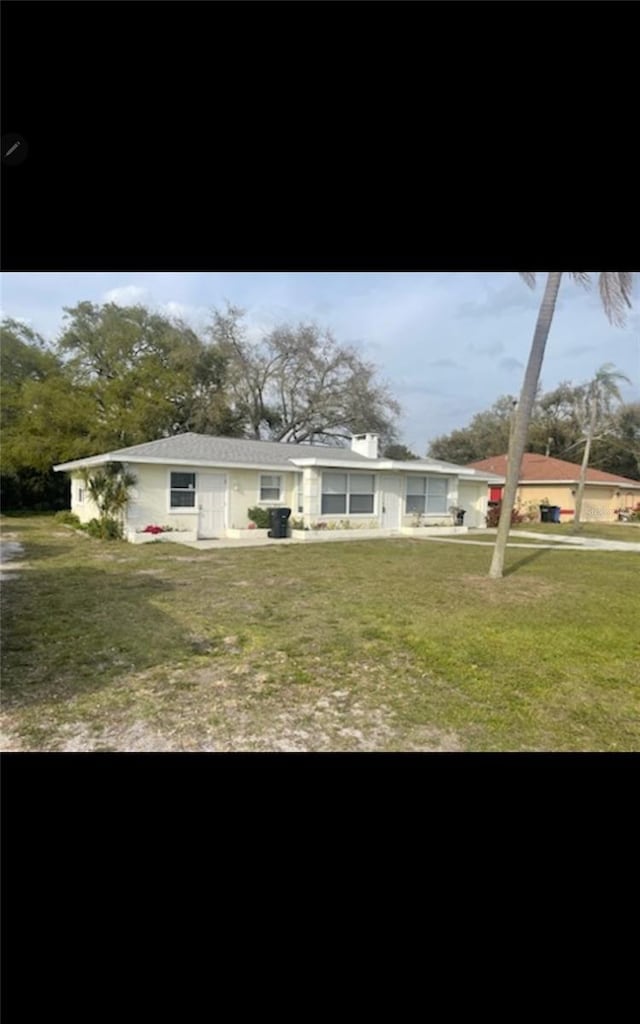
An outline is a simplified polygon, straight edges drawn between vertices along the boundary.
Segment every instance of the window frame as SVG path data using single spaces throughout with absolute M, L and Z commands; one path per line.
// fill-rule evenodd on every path
M 265 505 L 277 505 L 282 504 L 283 486 L 281 473 L 259 473 L 258 504 Z M 265 498 L 262 496 L 263 490 L 275 490 L 275 487 L 264 488 L 263 478 L 268 478 L 278 480 L 278 496 L 275 498 Z
M 304 474 L 301 472 L 297 472 L 296 476 L 294 492 L 294 503 L 296 506 L 298 516 L 304 514 Z
M 356 471 L 323 470 L 321 476 L 320 501 L 321 516 L 348 518 L 370 518 L 376 515 L 377 498 L 378 490 L 376 473 Z M 344 476 L 346 480 L 344 493 L 336 491 L 332 494 L 325 490 L 325 476 Z M 352 505 L 352 497 L 365 497 L 372 497 L 371 511 L 351 511 Z M 344 511 L 325 511 L 325 497 L 344 497 Z M 373 490 L 357 490 L 352 485 L 352 477 L 355 483 L 362 477 L 371 478 Z
M 168 470 L 168 511 L 172 514 L 198 514 L 198 472 L 181 469 Z M 172 500 L 172 496 L 174 491 L 193 494 L 193 505 L 173 505 Z M 179 474 L 193 477 L 193 487 L 178 487 L 172 486 L 172 477 Z
M 450 487 L 450 478 L 427 474 L 419 476 L 412 474 L 406 478 L 404 501 L 404 514 L 408 516 L 417 514 L 427 516 L 442 516 L 447 515 L 448 508 L 447 504 Z M 438 496 L 438 498 L 442 497 L 444 508 L 440 511 L 429 510 L 428 506 L 429 502 L 429 482 L 444 482 L 445 487 L 444 496 Z M 408 508 L 408 503 L 410 498 L 416 498 L 420 497 L 419 492 L 409 492 L 409 482 L 415 483 L 422 480 L 424 487 L 422 496 L 423 500 L 423 506 L 422 510 Z

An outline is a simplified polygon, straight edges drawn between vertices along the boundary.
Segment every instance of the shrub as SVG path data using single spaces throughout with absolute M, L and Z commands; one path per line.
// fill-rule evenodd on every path
M 497 527 L 499 522 L 502 502 L 498 502 L 495 506 L 490 507 L 486 516 L 486 523 L 487 527 Z M 514 508 L 511 512 L 511 525 L 515 525 L 521 523 L 525 517 Z
M 528 502 L 522 514 L 522 520 L 528 522 L 539 522 L 539 506 L 537 502 Z
M 81 524 L 79 517 L 74 513 L 68 510 L 64 510 L 56 513 L 54 517 L 55 522 L 75 527 L 79 527 Z
M 290 525 L 292 530 L 304 530 L 304 522 L 302 518 L 291 517 L 290 521 Z
M 256 524 L 256 527 L 265 529 L 270 527 L 270 519 L 269 510 L 255 506 L 247 510 L 247 517 Z
M 97 539 L 110 540 L 121 540 L 123 535 L 121 523 L 116 519 L 112 517 L 104 517 L 99 520 L 94 518 L 86 525 L 86 529 L 90 536 Z

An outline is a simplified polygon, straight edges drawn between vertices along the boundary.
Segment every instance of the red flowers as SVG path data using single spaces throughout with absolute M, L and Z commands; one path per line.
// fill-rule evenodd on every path
M 142 532 L 146 533 L 157 534 L 164 532 L 164 528 L 160 526 L 156 525 L 148 525 Z

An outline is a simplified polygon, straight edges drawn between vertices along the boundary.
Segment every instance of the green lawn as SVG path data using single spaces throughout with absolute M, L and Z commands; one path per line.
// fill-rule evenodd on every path
M 640 544 L 640 524 L 602 524 L 595 523 L 591 524 L 582 524 L 576 536 L 623 541 L 635 542 Z M 519 530 L 543 534 L 545 540 L 550 536 L 574 536 L 572 532 L 573 523 L 552 524 L 548 523 L 539 523 L 527 524 L 523 523 L 512 528 L 514 541 Z
M 202 552 L 167 543 L 138 546 L 89 540 L 42 517 L 3 519 L 3 529 L 25 544 L 24 569 L 7 571 L 3 585 L 3 729 L 6 749 L 57 750 L 565 751 L 640 750 L 639 556 L 633 553 L 509 549 L 508 574 L 501 582 L 486 578 L 492 548 L 405 539 Z

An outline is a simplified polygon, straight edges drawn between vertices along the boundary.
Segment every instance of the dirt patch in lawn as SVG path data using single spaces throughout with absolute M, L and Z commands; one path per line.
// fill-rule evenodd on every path
M 18 735 L 3 721 L 0 725 L 0 752 L 17 752 L 25 749 Z
M 238 636 L 229 634 L 221 641 L 221 654 L 211 663 L 204 640 L 201 651 L 208 663 L 199 667 L 181 668 L 159 677 L 156 672 L 138 674 L 120 682 L 98 706 L 81 697 L 51 703 L 32 723 L 35 732 L 18 736 L 7 716 L 2 738 L 7 750 L 54 750 L 68 752 L 381 752 L 385 751 L 444 752 L 464 750 L 462 741 L 453 731 L 440 729 L 431 722 L 407 721 L 384 693 L 389 681 L 384 671 L 365 688 L 347 684 L 330 690 L 325 679 L 296 678 L 296 670 L 283 654 L 278 671 L 268 671 L 247 657 L 239 657 Z M 373 665 L 367 675 L 376 676 Z

